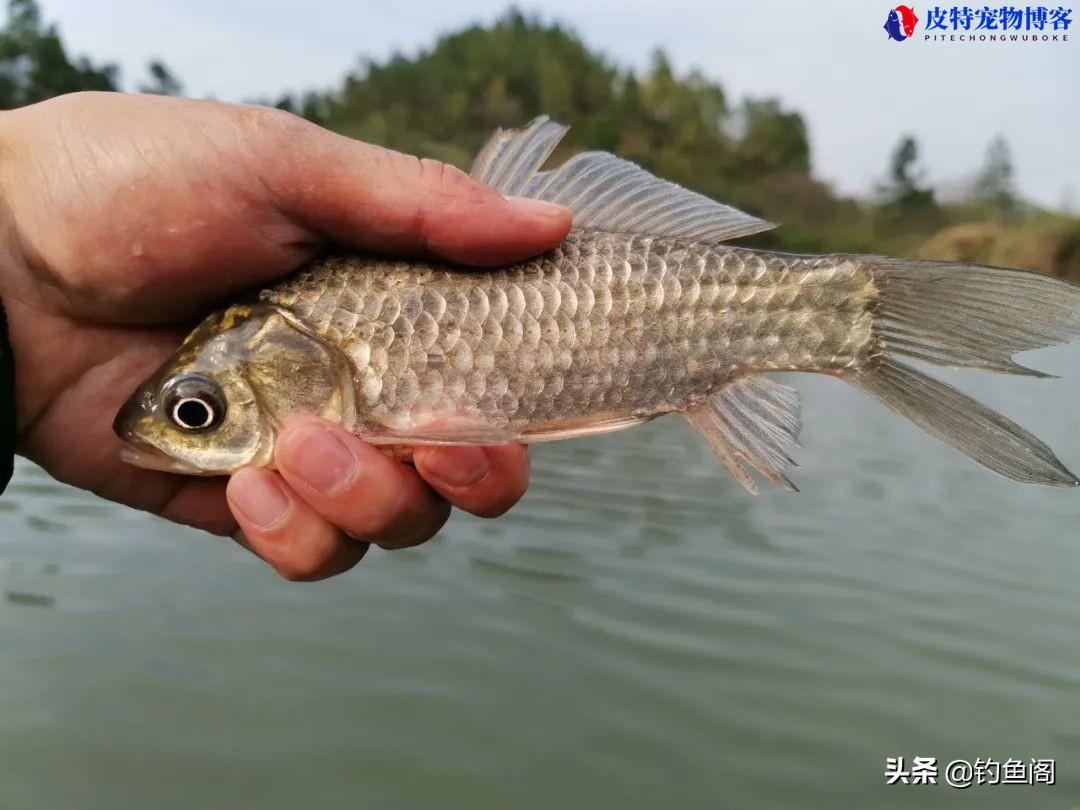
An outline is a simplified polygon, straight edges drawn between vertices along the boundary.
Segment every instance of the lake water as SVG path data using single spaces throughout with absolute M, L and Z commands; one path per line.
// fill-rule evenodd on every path
M 25 462 L 0 507 L 0 808 L 554 808 L 1079 807 L 1080 803 L 1080 491 L 1018 486 L 976 467 L 838 381 L 799 376 L 806 412 L 798 495 L 767 489 L 757 499 L 742 492 L 682 421 L 671 417 L 625 433 L 534 449 L 534 485 L 524 502 L 498 522 L 455 516 L 440 538 L 418 550 L 372 554 L 351 574 L 316 585 L 287 584 L 232 544 L 125 510 L 59 485 Z M 1080 351 L 1063 348 L 1041 353 L 1030 362 L 1072 379 L 1043 381 L 964 374 L 948 377 L 1037 432 L 1074 470 L 1080 466 Z M 1057 759 L 1056 787 L 884 785 L 885 757 Z

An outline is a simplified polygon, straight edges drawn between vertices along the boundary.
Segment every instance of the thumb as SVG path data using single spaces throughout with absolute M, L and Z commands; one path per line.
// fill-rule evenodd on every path
M 421 159 L 340 136 L 304 121 L 294 128 L 279 154 L 272 155 L 263 178 L 285 213 L 309 229 L 356 248 L 408 255 L 431 255 L 466 264 L 495 265 L 517 260 L 549 249 L 563 240 L 572 224 L 569 208 L 532 199 L 505 197 L 448 164 L 428 159 Z

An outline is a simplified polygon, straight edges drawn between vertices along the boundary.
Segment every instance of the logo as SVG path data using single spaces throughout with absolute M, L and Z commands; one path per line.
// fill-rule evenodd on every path
M 891 41 L 902 42 L 913 37 L 921 22 L 924 42 L 1037 43 L 1048 42 L 1069 43 L 1074 9 L 1060 5 L 1056 6 L 974 6 L 960 5 L 943 7 L 936 5 L 926 9 L 925 21 L 921 21 L 912 6 L 898 5 L 889 11 L 883 27 Z
M 899 5 L 889 12 L 884 28 L 890 39 L 900 42 L 905 40 L 913 35 L 918 19 L 913 8 L 905 5 Z

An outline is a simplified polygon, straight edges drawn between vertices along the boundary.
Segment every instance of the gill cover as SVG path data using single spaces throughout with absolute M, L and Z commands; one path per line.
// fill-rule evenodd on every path
M 180 349 L 130 397 L 116 418 L 114 430 L 126 444 L 125 459 L 140 466 L 192 474 L 225 474 L 246 465 L 272 465 L 273 444 L 280 427 L 293 416 L 312 414 L 350 425 L 354 421 L 353 388 L 349 366 L 342 354 L 308 329 L 288 311 L 265 305 L 236 305 L 209 317 L 187 337 Z M 212 387 L 224 410 L 212 424 L 193 426 L 177 418 L 175 391 L 189 388 L 193 380 Z

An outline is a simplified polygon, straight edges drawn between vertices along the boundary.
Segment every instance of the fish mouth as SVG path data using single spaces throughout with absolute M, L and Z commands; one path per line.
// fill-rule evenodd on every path
M 155 417 L 155 406 L 152 396 L 144 388 L 135 392 L 124 404 L 116 415 L 113 425 L 114 432 L 122 443 L 120 458 L 124 462 L 140 468 L 165 472 L 189 475 L 206 475 L 204 471 L 189 463 L 176 458 L 161 450 L 145 439 L 137 428 L 152 424 Z
M 126 441 L 120 453 L 121 461 L 145 469 L 190 475 L 205 475 L 206 473 L 193 465 L 172 457 L 154 448 L 145 446 L 137 446 Z

